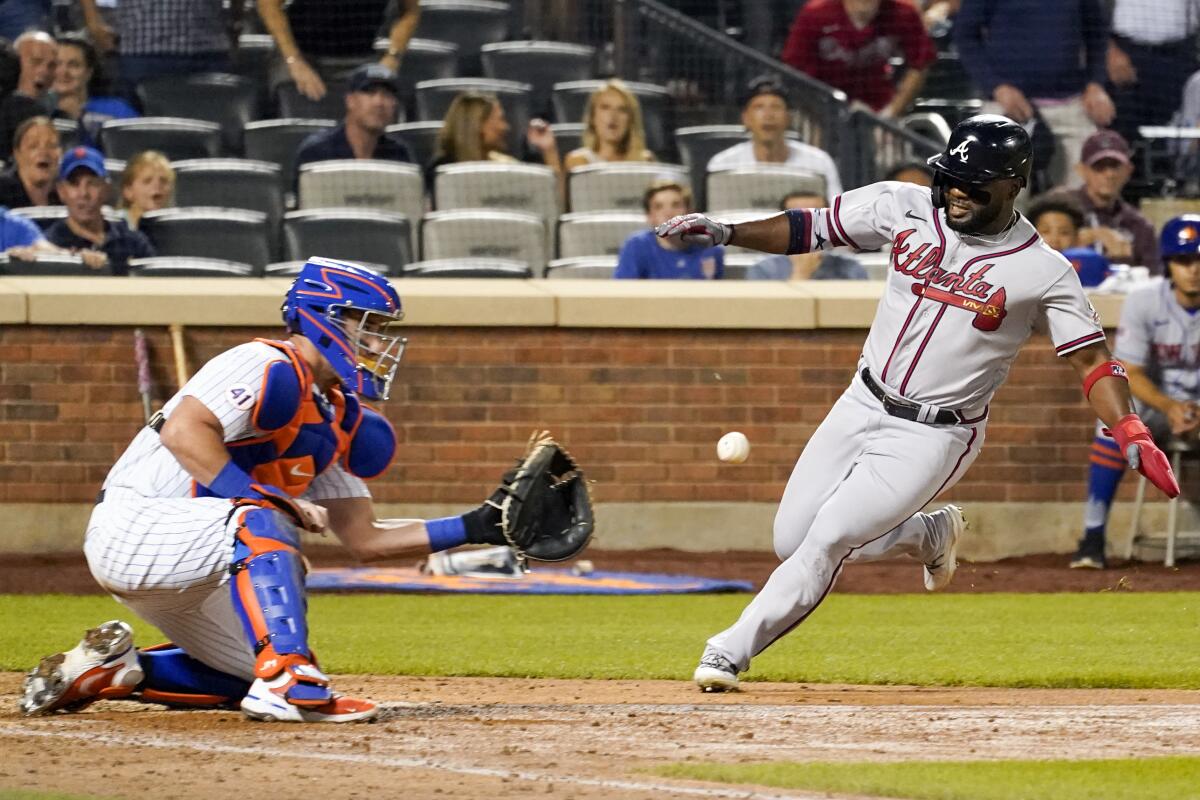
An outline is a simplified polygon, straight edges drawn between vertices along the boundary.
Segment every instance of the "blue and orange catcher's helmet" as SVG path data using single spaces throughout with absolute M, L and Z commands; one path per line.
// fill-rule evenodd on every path
M 1160 252 L 1164 265 L 1173 257 L 1180 256 L 1200 256 L 1200 215 L 1194 214 L 1188 214 L 1173 218 L 1164 224 L 1160 237 Z
M 289 290 L 282 306 L 282 315 L 289 332 L 304 335 L 329 362 L 346 387 L 369 399 L 387 399 L 391 383 L 407 341 L 389 328 L 403 319 L 400 297 L 385 276 L 357 264 L 314 256 L 307 261 Z

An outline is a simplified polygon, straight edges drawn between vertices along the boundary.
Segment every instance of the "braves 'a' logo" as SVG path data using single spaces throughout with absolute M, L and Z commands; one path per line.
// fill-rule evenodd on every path
M 968 141 L 964 140 L 957 146 L 949 151 L 949 155 L 957 155 L 961 161 L 966 162 L 968 161 L 968 154 L 967 149 L 968 145 Z

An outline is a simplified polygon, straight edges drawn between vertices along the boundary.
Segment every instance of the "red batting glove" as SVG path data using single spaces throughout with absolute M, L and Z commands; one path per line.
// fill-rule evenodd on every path
M 1172 499 L 1180 494 L 1180 488 L 1166 455 L 1154 442 L 1149 431 L 1137 414 L 1130 414 L 1120 419 L 1111 430 L 1104 430 L 1115 439 L 1131 468 L 1136 470 Z

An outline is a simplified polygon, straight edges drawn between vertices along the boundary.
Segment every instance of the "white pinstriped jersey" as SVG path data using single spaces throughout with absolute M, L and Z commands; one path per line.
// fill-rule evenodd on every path
M 857 250 L 875 250 L 891 242 L 892 251 L 885 289 L 864 347 L 864 360 L 876 380 L 910 401 L 959 410 L 972 416 L 985 408 L 1034 328 L 1047 329 L 1059 356 L 1104 340 L 1104 333 L 1070 263 L 1042 241 L 1031 224 L 1022 216 L 1005 234 L 984 239 L 958 234 L 948 227 L 944 211 L 933 207 L 929 189 L 905 183 L 881 182 L 844 193 L 827 209 L 788 212 L 802 222 L 801 236 L 808 251 L 848 245 Z
M 1169 282 L 1163 278 L 1155 278 L 1150 283 L 1131 292 L 1124 301 L 1114 352 L 1115 358 L 1141 367 L 1169 398 L 1181 401 L 1200 401 L 1200 314 L 1189 313 L 1179 303 Z
M 168 419 L 184 396 L 192 396 L 205 405 L 221 422 L 226 443 L 263 435 L 251 422 L 255 404 L 261 390 L 266 369 L 273 362 L 286 360 L 279 350 L 260 342 L 249 342 L 224 352 L 207 363 L 164 405 L 163 412 Z M 159 498 L 178 498 L 192 496 L 192 477 L 161 442 L 159 435 L 147 426 L 141 430 L 111 470 L 104 484 L 104 489 L 124 488 L 144 497 Z M 365 483 L 335 463 L 314 479 L 302 497 L 313 500 L 371 496 Z

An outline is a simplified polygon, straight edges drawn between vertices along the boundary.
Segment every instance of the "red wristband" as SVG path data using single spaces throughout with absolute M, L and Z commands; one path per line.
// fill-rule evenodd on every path
M 1109 360 L 1094 368 L 1085 378 L 1083 382 L 1083 390 L 1086 397 L 1090 397 L 1090 393 L 1095 383 L 1106 377 L 1115 377 L 1128 382 L 1127 372 L 1125 368 L 1119 361 L 1113 360 Z

